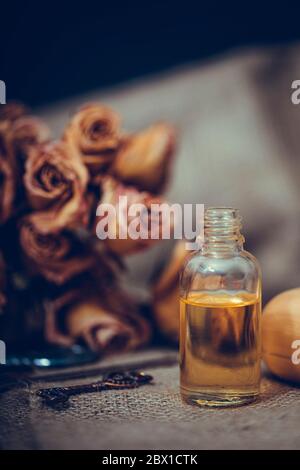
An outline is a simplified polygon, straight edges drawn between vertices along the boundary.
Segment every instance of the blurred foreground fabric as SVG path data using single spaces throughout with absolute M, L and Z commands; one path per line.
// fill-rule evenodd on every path
M 300 108 L 291 102 L 291 83 L 300 77 L 299 43 L 275 48 L 240 51 L 183 69 L 179 69 L 142 81 L 133 82 L 114 89 L 81 96 L 38 111 L 46 120 L 56 135 L 60 135 L 64 123 L 70 114 L 83 103 L 89 101 L 101 101 L 112 106 L 124 116 L 124 127 L 130 131 L 138 130 L 158 119 L 165 119 L 177 125 L 180 134 L 179 147 L 167 196 L 171 202 L 190 203 L 203 203 L 209 206 L 231 206 L 239 208 L 243 217 L 246 247 L 258 257 L 263 270 L 264 301 L 282 290 L 298 286 L 300 281 L 300 159 L 298 154 L 300 150 Z M 151 281 L 170 254 L 172 242 L 165 241 L 147 252 L 127 258 L 129 271 L 124 275 L 124 282 L 143 300 L 147 300 Z

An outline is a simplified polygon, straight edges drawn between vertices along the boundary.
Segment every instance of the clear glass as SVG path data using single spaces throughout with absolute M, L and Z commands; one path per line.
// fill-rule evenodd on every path
M 244 239 L 240 232 L 241 219 L 237 210 L 230 208 L 210 208 L 205 211 L 204 230 L 204 242 L 200 251 L 193 254 L 187 261 L 182 273 L 180 283 L 180 382 L 182 398 L 189 403 L 208 406 L 226 406 L 239 405 L 251 402 L 259 396 L 260 382 L 261 340 L 261 275 L 258 263 L 254 256 L 243 250 Z

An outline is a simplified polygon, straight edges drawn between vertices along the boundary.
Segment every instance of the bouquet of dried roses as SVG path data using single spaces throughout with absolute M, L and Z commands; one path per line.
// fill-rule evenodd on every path
M 122 257 L 149 247 L 155 240 L 110 239 L 100 240 L 95 236 L 96 208 L 101 201 L 117 206 L 121 194 L 129 197 L 131 202 L 141 202 L 148 207 L 153 200 L 161 202 L 160 195 L 166 183 L 175 146 L 175 131 L 168 123 L 160 122 L 133 135 L 122 131 L 119 114 L 101 104 L 90 104 L 83 107 L 71 118 L 58 141 L 51 141 L 49 129 L 40 119 L 33 117 L 23 105 L 12 103 L 0 106 L 0 316 L 3 334 L 13 341 L 24 341 L 25 337 L 43 338 L 50 343 L 69 346 L 81 340 L 93 350 L 103 353 L 132 349 L 144 344 L 149 340 L 151 329 L 149 322 L 142 316 L 136 304 L 119 286 L 118 273 L 123 266 Z M 115 233 L 122 222 L 117 216 L 112 227 Z

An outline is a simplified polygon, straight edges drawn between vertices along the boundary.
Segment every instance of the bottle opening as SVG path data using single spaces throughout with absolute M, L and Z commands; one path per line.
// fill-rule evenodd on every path
M 240 231 L 242 226 L 242 219 L 238 210 L 231 207 L 210 207 L 205 210 L 204 219 L 204 242 L 203 249 L 228 251 L 227 250 L 243 247 L 242 246 L 244 239 Z

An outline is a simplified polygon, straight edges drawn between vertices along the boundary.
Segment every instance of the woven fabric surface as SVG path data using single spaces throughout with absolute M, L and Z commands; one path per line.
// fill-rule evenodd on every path
M 1 447 L 7 449 L 173 449 L 295 449 L 300 448 L 300 389 L 278 381 L 266 375 L 263 376 L 261 397 L 258 401 L 247 406 L 225 409 L 209 409 L 186 405 L 180 399 L 178 365 L 150 367 L 142 369 L 154 376 L 154 383 L 134 390 L 110 391 L 82 395 L 71 398 L 69 408 L 58 410 L 46 407 L 35 394 L 40 387 L 61 386 L 92 381 L 91 376 L 87 379 L 52 382 L 36 381 L 27 386 L 18 388 L 2 394 L 0 417 L 1 422 L 0 433 Z M 136 362 L 139 354 L 123 358 L 123 363 Z M 151 351 L 142 355 L 141 364 L 154 355 Z

